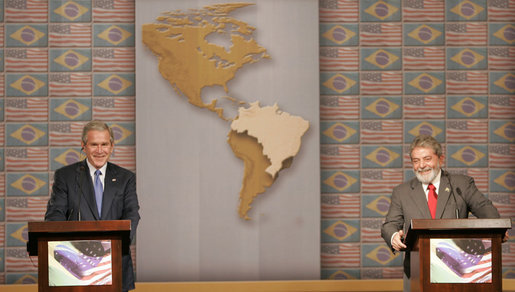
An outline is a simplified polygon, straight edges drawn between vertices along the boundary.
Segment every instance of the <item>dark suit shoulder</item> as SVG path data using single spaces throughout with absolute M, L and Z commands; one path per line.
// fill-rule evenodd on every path
M 110 162 L 108 162 L 108 166 L 107 171 L 112 171 L 118 174 L 123 175 L 127 175 L 131 176 L 132 175 L 136 175 L 132 171 L 118 165 Z

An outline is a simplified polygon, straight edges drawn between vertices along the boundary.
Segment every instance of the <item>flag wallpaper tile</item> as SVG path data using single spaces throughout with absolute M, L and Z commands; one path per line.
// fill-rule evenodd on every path
M 487 48 L 462 48 L 452 47 L 447 49 L 446 56 L 447 54 L 447 70 L 459 70 L 476 69 L 483 70 L 487 69 Z
M 445 41 L 444 25 L 441 23 L 405 23 L 403 27 L 404 34 L 403 37 L 404 45 L 409 46 L 440 46 L 444 45 Z
M 364 144 L 383 144 L 402 143 L 402 121 L 398 120 L 380 120 L 378 121 L 363 121 L 361 124 L 361 130 L 360 134 L 361 138 L 361 142 Z
M 5 50 L 5 72 L 46 72 L 48 69 L 48 50 L 45 48 L 13 48 Z
M 46 22 L 48 13 L 48 0 L 32 0 L 10 1 L 9 0 L 5 2 L 5 18 L 7 22 Z
M 364 119 L 400 119 L 402 116 L 402 99 L 399 95 L 398 97 L 362 97 L 361 102 L 361 117 Z
M 355 280 L 360 279 L 360 270 L 358 269 L 322 269 L 321 272 L 321 276 L 323 279 L 334 280 Z
M 57 23 L 53 23 L 49 25 L 49 45 L 52 47 L 87 47 L 91 46 L 92 38 L 92 31 L 91 24 L 73 23 L 67 24 Z
M 373 194 L 365 194 L 361 196 L 362 201 L 361 202 L 361 213 L 362 217 L 367 218 L 376 218 L 374 217 L 384 218 L 388 211 L 391 201 L 390 194 L 379 194 L 381 195 Z
M 135 4 L 134 0 L 105 0 L 103 1 L 95 1 L 93 7 L 93 22 L 133 22 L 135 17 Z
M 321 226 L 321 242 L 327 243 L 342 242 L 354 242 L 359 241 L 360 235 L 359 220 L 349 219 L 342 220 L 322 219 Z
M 48 96 L 48 74 L 7 74 L 5 77 L 7 86 L 6 95 L 14 97 L 35 96 Z
M 133 24 L 93 24 L 93 45 L 96 47 L 134 47 L 135 43 L 135 28 Z
M 93 48 L 93 71 L 98 72 L 121 72 L 135 72 L 135 48 Z M 335 59 L 334 61 L 337 63 L 341 62 Z M 346 62 L 343 64 L 348 65 Z
M 320 38 L 319 42 L 320 46 L 357 46 L 359 42 L 358 25 L 356 24 L 320 24 L 319 31 Z
M 424 134 L 425 135 L 430 135 L 434 137 L 437 141 L 441 143 L 445 143 L 446 134 L 445 131 L 446 126 L 444 121 L 438 120 L 431 120 L 425 121 L 423 120 L 419 121 L 412 120 L 404 122 L 404 143 L 409 144 L 416 136 Z
M 488 102 L 489 100 L 488 110 L 489 110 L 488 114 L 491 119 L 509 119 L 515 116 L 515 95 L 508 95 L 500 96 L 494 95 L 489 97 Z
M 451 120 L 447 122 L 447 142 L 450 143 L 486 143 L 488 138 L 488 122 L 485 118 L 485 120 Z
M 360 53 L 361 59 L 360 68 L 363 70 L 400 70 L 402 65 L 402 54 L 400 48 L 362 48 Z
M 321 120 L 355 120 L 359 119 L 360 100 L 358 96 L 336 96 L 326 95 L 320 97 L 320 116 Z
M 490 47 L 488 50 L 488 67 L 492 70 L 511 70 L 511 71 L 515 70 L 515 46 L 503 46 L 501 47 Z
M 360 25 L 359 34 L 359 41 L 361 46 L 375 46 L 373 47 L 391 46 L 396 47 L 401 46 L 402 40 L 401 34 L 402 34 L 402 23 L 364 23 Z
M 90 98 L 76 98 L 72 99 L 58 98 L 50 98 L 50 120 L 53 121 L 89 120 L 93 119 L 92 118 L 92 107 Z
M 360 11 L 361 21 L 365 22 L 366 21 L 389 21 L 401 21 L 401 0 L 361 0 L 360 3 Z
M 49 158 L 48 149 L 41 147 L 29 147 L 25 148 L 19 147 L 14 148 L 7 148 L 4 153 L 5 167 L 6 171 L 19 172 L 30 172 L 45 171 L 49 168 L 48 164 Z
M 486 23 L 478 22 L 459 22 L 455 23 L 449 22 L 451 23 L 446 23 L 445 31 L 445 35 L 446 39 L 445 42 L 447 46 L 486 46 L 488 41 L 488 28 Z
M 404 93 L 407 94 L 421 95 L 428 94 L 434 95 L 435 94 L 445 94 L 445 77 L 444 72 L 405 72 L 404 75 Z
M 92 78 L 91 73 L 49 73 L 49 95 L 53 97 L 87 96 L 91 97 L 92 93 Z
M 373 244 L 362 244 L 361 247 L 362 248 L 361 255 L 362 265 L 365 267 L 386 267 L 397 266 L 401 265 L 402 260 L 403 256 L 399 253 L 393 254 L 390 248 L 384 243 L 377 243 Z
M 447 118 L 451 119 L 456 118 L 488 118 L 488 96 L 448 96 L 447 111 Z
M 5 281 L 6 284 L 37 284 L 37 272 L 35 273 L 7 273 Z M 33 257 L 35 258 L 35 263 L 37 263 L 37 257 Z
M 48 196 L 48 173 L 40 172 L 30 172 L 26 173 L 6 173 L 6 186 L 7 184 L 6 193 L 6 197 L 17 197 Z
M 446 97 L 442 95 L 419 95 L 417 96 L 406 96 L 403 101 L 403 115 L 404 119 L 444 119 L 446 112 Z
M 32 24 L 28 25 L 20 24 L 8 24 L 5 26 L 6 46 L 9 47 L 46 47 L 48 43 L 48 25 L 44 24 Z
M 402 73 L 397 71 L 390 71 L 386 72 L 369 72 L 361 73 L 360 78 L 360 93 L 363 95 L 398 95 L 402 94 Z
M 360 215 L 360 198 L 359 194 L 323 194 L 321 201 L 321 217 L 326 219 L 335 218 L 358 218 Z
M 321 189 L 322 193 L 358 193 L 360 190 L 360 172 L 355 170 L 347 170 L 343 171 L 339 170 L 323 170 L 321 173 Z
M 487 11 L 486 0 L 456 0 L 452 1 L 446 1 L 446 18 L 447 21 L 485 21 L 487 17 Z
M 489 175 L 490 179 L 489 181 L 490 187 L 490 191 L 494 192 L 498 192 L 513 193 L 515 190 L 515 185 L 513 182 L 515 179 L 515 171 L 512 169 L 490 169 Z
M 359 142 L 359 124 L 356 122 L 350 122 L 328 121 L 322 121 L 320 127 L 321 143 L 328 144 L 334 144 L 338 143 L 349 144 L 355 144 Z
M 6 223 L 6 243 L 5 247 L 18 247 L 22 246 L 25 247 L 28 240 L 28 232 L 27 223 Z M 6 254 L 5 259 L 9 256 Z M 27 254 L 25 250 L 25 257 Z M 7 251 L 11 249 L 7 249 Z
M 360 167 L 360 147 L 357 145 L 331 144 L 321 144 L 320 147 L 320 158 L 321 168 L 326 169 L 356 169 Z
M 414 177 L 408 151 L 412 138 L 421 133 L 432 135 L 442 143 L 448 171 L 473 177 L 479 190 L 490 197 L 503 216 L 512 217 L 515 211 L 513 181 L 515 165 L 515 74 L 515 0 L 320 0 L 318 13 L 320 88 L 320 117 L 321 223 L 337 223 L 320 236 L 332 242 L 321 242 L 321 279 L 402 279 L 402 257 L 391 258 L 387 253 L 378 229 L 388 207 L 392 188 Z M 135 79 L 136 12 L 134 0 L 8 0 L 0 0 L 0 219 L 0 284 L 37 283 L 36 259 L 27 258 L 22 238 L 27 220 L 40 218 L 52 184 L 54 170 L 83 158 L 80 147 L 80 137 L 83 125 L 91 119 L 105 120 L 114 127 L 117 144 L 111 156 L 111 161 L 136 172 Z M 515 278 L 515 230 L 510 241 L 503 245 L 503 278 Z
M 515 23 L 489 23 L 488 28 L 490 32 L 488 39 L 488 45 L 496 45 L 509 46 L 515 44 L 515 39 L 511 35 L 515 27 Z
M 93 98 L 93 118 L 98 120 L 109 121 L 131 121 L 135 120 L 135 99 L 132 97 L 108 97 L 104 98 Z
M 449 167 L 488 167 L 488 149 L 486 145 L 461 145 L 453 144 L 455 145 L 447 144 L 447 158 L 446 165 Z
M 60 122 L 56 123 L 49 124 L 49 146 L 81 146 L 81 138 L 82 130 L 86 122 Z
M 354 95 L 359 94 L 359 75 L 356 73 L 339 72 L 335 73 L 328 73 L 324 72 L 320 74 L 320 90 L 321 94 L 338 95 Z
M 489 123 L 490 130 L 489 133 L 489 140 L 493 143 L 515 143 L 515 122 L 512 120 L 491 120 Z
M 63 1 L 59 0 L 50 0 L 50 22 L 91 22 L 92 9 L 91 5 L 92 1 L 84 0 Z
M 422 69 L 429 70 L 433 70 L 440 71 L 445 69 L 445 52 L 444 48 L 440 47 L 406 47 L 403 51 L 403 66 L 404 70 L 410 70 L 417 71 Z
M 384 242 L 384 241 L 381 236 L 381 227 L 385 219 L 381 218 L 374 219 L 370 218 L 366 218 L 368 219 L 362 219 L 361 222 L 361 238 L 362 242 Z
M 402 167 L 401 146 L 372 146 L 365 145 L 361 146 L 362 158 L 362 168 L 393 168 Z
M 80 147 L 55 147 L 50 149 L 49 159 L 50 161 L 50 170 L 54 171 L 64 166 L 72 164 L 81 160 L 85 158 L 85 154 L 82 152 Z
M 427 22 L 436 21 L 440 22 L 444 21 L 445 14 L 444 13 L 445 9 L 445 5 L 444 1 L 436 0 L 416 0 L 412 1 L 404 1 L 402 8 L 402 17 L 403 21 L 416 22 Z
M 359 0 L 319 0 L 319 21 L 323 23 L 328 22 L 357 22 L 359 13 Z
M 488 159 L 488 163 L 491 168 L 509 168 L 515 164 L 515 144 L 493 144 L 488 146 L 488 151 L 489 155 Z
M 93 75 L 94 92 L 92 93 L 96 96 L 135 96 L 135 74 L 120 73 L 118 74 L 109 74 L 99 73 Z
M 402 169 L 398 168 L 399 169 L 366 169 L 361 171 L 361 189 L 362 193 L 371 193 L 375 194 L 382 193 L 391 193 L 391 190 L 396 186 L 400 184 L 406 180 L 403 180 Z
M 321 269 L 326 269 L 354 268 L 355 271 L 360 265 L 360 243 L 325 243 L 321 242 Z
M 50 72 L 56 72 L 83 71 L 90 72 L 92 67 L 92 62 L 91 49 L 82 49 L 77 48 L 73 49 L 50 49 L 50 60 L 53 60 L 50 64 Z
M 6 139 L 6 146 L 44 146 L 48 145 L 48 125 L 45 123 L 34 123 L 30 124 L 26 123 L 14 123 L 10 124 L 5 125 L 7 141 Z
M 48 119 L 48 99 L 44 98 L 6 98 L 4 104 L 5 120 L 9 122 L 35 122 L 42 121 L 46 122 Z

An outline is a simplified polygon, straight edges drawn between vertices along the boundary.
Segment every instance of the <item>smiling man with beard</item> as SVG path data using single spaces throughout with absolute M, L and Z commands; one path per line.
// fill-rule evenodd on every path
M 445 158 L 442 152 L 442 147 L 434 137 L 426 135 L 420 135 L 414 139 L 410 147 L 410 156 L 414 172 L 416 177 L 394 188 L 392 194 L 390 207 L 381 229 L 381 235 L 389 247 L 396 251 L 402 251 L 406 249 L 406 245 L 402 241 L 412 219 L 422 219 L 467 218 L 470 212 L 478 218 L 500 218 L 499 213 L 490 200 L 478 190 L 472 177 L 458 174 L 451 174 L 441 168 L 444 163 Z M 409 263 L 409 253 L 405 253 L 404 262 L 404 291 L 409 291 L 410 268 Z M 509 238 L 507 232 L 503 242 Z

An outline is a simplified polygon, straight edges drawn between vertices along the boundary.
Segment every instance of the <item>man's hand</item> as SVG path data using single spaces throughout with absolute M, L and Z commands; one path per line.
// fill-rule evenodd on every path
M 509 239 L 509 237 L 508 230 L 507 230 L 502 240 L 503 243 L 508 241 Z
M 402 242 L 404 235 L 404 234 L 403 230 L 399 230 L 394 236 L 392 240 L 392 246 L 396 251 L 400 251 L 405 249 L 408 247 Z

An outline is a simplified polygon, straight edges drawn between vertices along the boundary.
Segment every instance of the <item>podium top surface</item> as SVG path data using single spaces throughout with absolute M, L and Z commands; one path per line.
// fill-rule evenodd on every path
M 100 220 L 98 221 L 55 221 L 33 222 L 28 222 L 28 229 L 29 233 L 31 232 L 46 233 L 57 233 L 80 232 L 122 232 L 131 230 L 130 220 Z
M 486 229 L 490 230 L 495 229 L 511 229 L 511 220 L 508 218 L 486 219 L 479 219 L 471 218 L 469 219 L 437 219 L 439 220 L 431 219 L 412 219 L 409 229 L 414 230 L 444 230 L 477 229 Z

